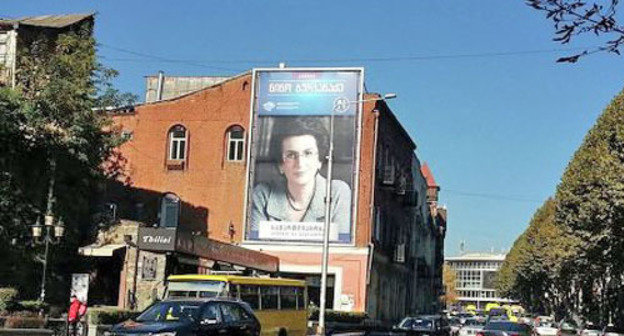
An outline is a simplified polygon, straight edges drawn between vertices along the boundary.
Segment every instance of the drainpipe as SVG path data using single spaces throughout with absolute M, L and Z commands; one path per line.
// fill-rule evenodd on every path
M 156 94 L 156 101 L 158 101 L 162 100 L 163 91 L 164 81 L 164 73 L 161 69 L 158 73 L 157 89 Z

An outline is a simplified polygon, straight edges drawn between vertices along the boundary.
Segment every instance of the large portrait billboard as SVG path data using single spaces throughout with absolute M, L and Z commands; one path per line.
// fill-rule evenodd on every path
M 330 229 L 330 242 L 348 244 L 353 243 L 353 230 L 356 171 L 357 123 L 359 119 L 362 76 L 362 69 L 324 69 L 298 70 L 273 69 L 254 71 L 255 80 L 252 121 L 253 126 L 249 180 L 246 237 L 247 241 L 303 242 L 322 243 L 326 209 L 327 160 L 330 138 L 330 124 L 333 118 L 334 131 L 333 137 L 334 149 L 331 184 Z

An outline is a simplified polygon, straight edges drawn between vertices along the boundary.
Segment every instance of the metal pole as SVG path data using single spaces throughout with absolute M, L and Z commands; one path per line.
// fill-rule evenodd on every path
M 54 202 L 55 170 L 56 172 L 56 161 L 53 156 L 49 159 L 50 171 L 50 178 L 48 186 L 47 198 L 46 207 L 46 216 L 51 216 Z M 44 224 L 46 228 L 46 233 L 44 237 L 45 243 L 45 248 L 43 266 L 43 270 L 41 284 L 40 301 L 45 303 L 45 284 L 47 268 L 47 262 L 49 247 L 50 239 L 50 231 L 51 225 L 44 221 Z
M 44 236 L 45 244 L 45 248 L 43 264 L 43 270 L 41 282 L 40 299 L 41 302 L 45 302 L 45 285 L 47 266 L 47 262 L 49 247 L 49 241 L 50 227 L 46 225 L 46 235 Z
M 332 171 L 333 155 L 334 119 L 334 114 L 332 109 L 330 116 L 330 124 L 329 147 L 327 158 L 327 171 L 325 201 L 325 220 L 323 233 L 324 237 L 323 242 L 322 267 L 321 274 L 321 290 L 320 295 L 319 322 L 317 335 L 325 335 L 325 330 L 326 292 L 328 267 L 329 247 L 329 239 L 331 219 L 331 189 Z

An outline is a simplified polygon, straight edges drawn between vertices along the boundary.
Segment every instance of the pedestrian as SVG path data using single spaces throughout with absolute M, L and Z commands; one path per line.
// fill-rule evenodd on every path
M 76 295 L 71 295 L 70 300 L 70 304 L 67 317 L 68 329 L 68 335 L 73 336 L 77 336 L 80 328 L 80 323 L 82 318 L 86 313 L 87 307 L 86 303 L 81 302 Z

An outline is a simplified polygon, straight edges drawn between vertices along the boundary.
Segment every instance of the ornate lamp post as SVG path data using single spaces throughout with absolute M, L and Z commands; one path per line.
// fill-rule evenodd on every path
M 55 222 L 54 216 L 50 213 L 49 213 L 44 216 L 44 225 L 41 225 L 39 216 L 38 216 L 35 224 L 31 226 L 31 231 L 33 238 L 33 243 L 38 244 L 45 245 L 45 249 L 43 263 L 43 270 L 41 282 L 41 288 L 39 300 L 44 303 L 45 299 L 45 285 L 47 266 L 47 260 L 50 244 L 56 244 L 60 243 L 62 237 L 64 236 L 65 228 L 62 218 L 60 218 Z

